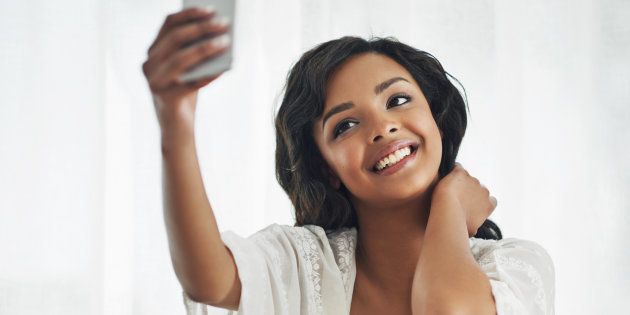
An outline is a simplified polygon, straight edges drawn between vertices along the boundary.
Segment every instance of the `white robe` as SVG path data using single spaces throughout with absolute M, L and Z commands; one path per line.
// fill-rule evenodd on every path
M 228 311 L 228 315 L 273 314 L 291 315 L 298 314 L 349 314 L 356 272 L 354 252 L 356 248 L 357 230 L 345 228 L 326 235 L 321 227 L 313 225 L 301 227 L 272 224 L 245 239 L 230 231 L 221 232 L 221 238 L 234 256 L 242 286 L 239 308 L 238 312 Z M 543 247 L 534 242 L 515 238 L 508 238 L 500 240 L 485 240 L 472 237 L 469 241 L 473 256 L 490 281 L 498 315 L 554 314 L 555 284 L 555 271 L 552 259 Z M 198 315 L 207 314 L 207 305 L 194 301 L 183 291 L 184 304 L 188 315 Z

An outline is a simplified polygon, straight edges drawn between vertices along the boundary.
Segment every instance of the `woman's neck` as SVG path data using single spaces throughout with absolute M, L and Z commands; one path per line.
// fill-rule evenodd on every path
M 410 294 L 416 267 L 420 254 L 424 234 L 428 220 L 430 209 L 432 188 L 419 198 L 404 204 L 378 208 L 373 206 L 369 207 L 359 202 L 353 203 L 358 216 L 357 250 L 355 256 L 357 267 L 357 273 L 366 278 L 367 284 L 394 296 L 406 296 Z

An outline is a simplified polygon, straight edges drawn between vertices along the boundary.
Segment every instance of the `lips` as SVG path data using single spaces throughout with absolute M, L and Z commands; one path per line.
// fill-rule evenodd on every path
M 379 161 L 388 156 L 392 153 L 402 148 L 406 147 L 411 146 L 412 154 L 418 147 L 418 142 L 410 140 L 396 140 L 391 142 L 383 147 L 375 154 L 368 167 L 373 173 L 375 170 L 375 166 Z

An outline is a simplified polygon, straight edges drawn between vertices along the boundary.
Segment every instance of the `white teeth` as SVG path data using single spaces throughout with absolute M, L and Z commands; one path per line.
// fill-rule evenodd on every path
M 390 166 L 396 163 L 411 153 L 411 148 L 409 147 L 405 147 L 394 152 L 380 161 L 376 163 L 376 169 L 380 171 L 381 170 L 386 167 Z

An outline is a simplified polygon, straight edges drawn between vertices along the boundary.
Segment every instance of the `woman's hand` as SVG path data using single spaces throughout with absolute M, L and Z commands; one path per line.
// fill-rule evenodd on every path
M 217 79 L 223 73 L 191 83 L 185 83 L 180 80 L 180 76 L 188 69 L 207 59 L 216 57 L 227 50 L 227 46 L 220 46 L 211 41 L 212 37 L 225 33 L 228 29 L 227 25 L 218 24 L 213 19 L 215 12 L 210 12 L 197 8 L 188 8 L 168 16 L 162 26 L 156 38 L 148 50 L 148 57 L 142 66 L 143 71 L 152 93 L 156 113 L 162 130 L 171 128 L 175 123 L 179 124 L 183 123 L 193 125 L 198 89 Z M 205 37 L 201 43 L 190 44 Z
M 466 218 L 467 226 L 469 237 L 474 236 L 479 228 L 496 208 L 498 200 L 489 194 L 489 190 L 479 182 L 477 178 L 470 176 L 468 172 L 457 162 L 456 165 L 452 171 L 438 182 L 432 194 L 432 201 L 436 201 L 445 198 L 454 198 L 460 206 Z

